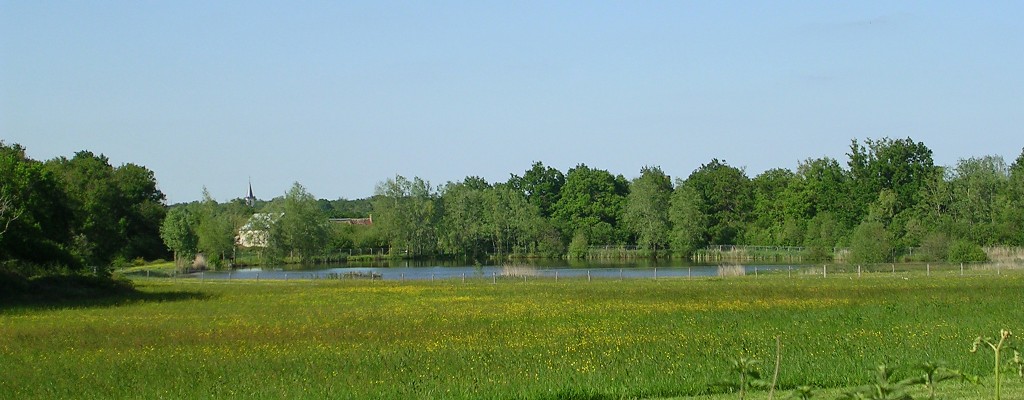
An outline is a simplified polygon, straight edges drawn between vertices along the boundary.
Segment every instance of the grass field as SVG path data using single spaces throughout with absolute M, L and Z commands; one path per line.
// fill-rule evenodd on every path
M 706 398 L 738 398 L 729 392 L 729 359 L 742 355 L 762 360 L 762 373 L 769 374 L 775 355 L 775 336 L 782 338 L 782 359 L 777 398 L 784 398 L 799 384 L 821 388 L 815 398 L 835 398 L 846 388 L 870 381 L 877 363 L 897 367 L 897 377 L 907 376 L 920 361 L 940 361 L 983 377 L 984 387 L 942 384 L 951 398 L 992 398 L 992 354 L 968 352 L 976 335 L 995 335 L 1003 328 L 1024 334 L 1024 277 L 1019 272 L 1000 276 L 928 277 L 743 277 L 719 279 L 601 280 L 436 282 L 353 281 L 223 282 L 139 278 L 136 283 L 142 294 L 125 300 L 69 307 L 18 306 L 0 308 L 0 398 L 628 398 L 702 396 Z M 1008 374 L 1003 399 L 1024 399 L 1024 379 Z M 767 398 L 763 392 L 749 398 Z

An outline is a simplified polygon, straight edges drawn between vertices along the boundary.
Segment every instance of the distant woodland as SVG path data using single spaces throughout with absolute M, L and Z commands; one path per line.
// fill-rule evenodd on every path
M 420 178 L 396 176 L 378 183 L 373 197 L 359 200 L 319 200 L 297 182 L 283 197 L 248 205 L 242 198 L 219 204 L 207 194 L 198 202 L 168 206 L 151 170 L 133 163 L 114 167 L 106 157 L 86 151 L 47 161 L 30 160 L 21 145 L 0 143 L 0 262 L 8 271 L 77 271 L 123 265 L 138 260 L 169 259 L 188 260 L 202 252 L 215 268 L 230 266 L 238 249 L 237 234 L 244 227 L 265 231 L 268 238 L 259 250 L 262 262 L 311 261 L 361 248 L 376 248 L 393 257 L 448 257 L 475 260 L 545 257 L 584 258 L 593 246 L 617 246 L 630 249 L 636 257 L 685 257 L 710 245 L 794 246 L 802 248 L 807 260 L 829 260 L 837 248 L 849 248 L 850 262 L 895 262 L 911 248 L 916 260 L 981 261 L 985 256 L 982 246 L 1024 246 L 1024 152 L 1009 165 L 1001 156 L 965 157 L 952 166 L 935 166 L 930 148 L 911 139 L 851 140 L 846 159 L 808 158 L 792 169 L 774 168 L 753 177 L 723 160 L 712 159 L 683 178 L 672 178 L 658 166 L 644 167 L 634 179 L 582 164 L 563 172 L 537 162 L 520 175 L 512 174 L 506 182 L 490 182 L 475 176 L 437 186 Z M 329 218 L 372 218 L 372 225 L 330 223 Z M 255 228 L 253 215 L 273 215 Z

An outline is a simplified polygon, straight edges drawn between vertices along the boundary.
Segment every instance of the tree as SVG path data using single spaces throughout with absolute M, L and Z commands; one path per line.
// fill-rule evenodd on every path
M 790 198 L 789 208 L 800 211 L 799 217 L 809 219 L 820 213 L 826 212 L 831 213 L 846 227 L 852 227 L 859 223 L 859 216 L 850 201 L 850 183 L 846 173 L 835 159 L 825 157 L 816 159 L 808 159 L 800 163 L 797 169 L 797 175 L 800 179 L 793 189 L 798 191 L 797 195 Z
M 884 225 L 880 222 L 874 221 L 865 221 L 854 230 L 851 238 L 850 261 L 857 263 L 878 263 L 891 261 L 892 251 L 890 236 Z
M 11 198 L 10 198 L 5 194 L 0 194 L 0 225 L 3 225 L 0 229 L 0 240 L 2 240 L 4 234 L 10 227 L 11 223 L 19 219 L 25 210 L 17 208 Z
M 166 252 L 161 242 L 160 230 L 162 221 L 165 217 L 165 195 L 157 187 L 154 172 L 144 167 L 129 163 L 116 168 L 113 174 L 114 182 L 117 188 L 121 202 L 119 225 L 122 227 L 126 242 L 121 252 L 126 258 L 136 258 L 157 259 L 165 256 Z
M 195 231 L 197 224 L 197 219 L 195 214 L 188 205 L 173 207 L 168 210 L 160 229 L 160 236 L 167 247 L 173 252 L 175 265 L 178 269 L 183 269 L 185 265 L 185 261 L 192 260 L 198 251 L 198 237 Z
M 954 196 L 951 184 L 945 177 L 945 169 L 940 167 L 938 173 L 928 179 L 923 186 L 919 195 L 919 202 L 905 214 L 904 233 L 900 243 L 905 246 L 916 246 L 923 245 L 925 240 L 933 233 L 940 233 L 944 236 L 948 236 L 953 230 L 953 216 L 951 212 Z
M 842 225 L 832 213 L 828 212 L 824 212 L 816 215 L 807 222 L 804 242 L 806 257 L 809 261 L 828 260 L 832 260 L 834 253 L 834 248 L 845 234 L 845 230 Z
M 229 259 L 229 254 L 233 253 L 235 242 L 236 229 L 229 215 L 221 210 L 219 205 L 204 186 L 202 195 L 203 199 L 197 207 L 197 225 L 196 230 L 198 251 L 203 253 L 207 261 L 215 268 L 221 267 L 225 261 Z
M 669 219 L 669 210 L 670 198 L 673 190 L 670 178 L 658 167 L 645 167 L 641 169 L 641 175 L 631 182 L 623 216 L 623 221 L 632 233 L 636 235 L 638 247 L 656 252 L 668 244 L 670 228 Z
M 58 178 L 65 189 L 70 206 L 73 211 L 72 219 L 73 251 L 88 263 L 95 265 L 107 265 L 118 255 L 127 243 L 127 235 L 121 223 L 123 204 L 114 181 L 114 170 L 107 157 L 87 151 L 79 151 L 72 159 L 60 158 L 48 161 L 46 165 Z
M 446 251 L 452 254 L 459 254 L 475 260 L 483 259 L 494 246 L 491 227 L 493 219 L 487 194 L 490 186 L 478 179 L 467 178 L 464 182 L 447 184 L 441 191 L 440 201 L 442 205 L 441 227 L 439 235 L 442 250 Z
M 442 212 L 436 202 L 437 198 L 429 182 L 416 177 L 411 181 L 401 176 L 397 176 L 377 185 L 372 203 L 375 217 L 375 224 L 390 242 L 392 254 L 416 257 L 435 253 L 437 245 L 437 233 L 436 228 Z
M 70 247 L 77 256 L 94 265 L 108 265 L 116 259 L 158 258 L 166 255 L 158 232 L 164 215 L 164 194 L 157 189 L 155 176 L 152 171 L 134 164 L 126 164 L 116 168 L 111 166 L 107 157 L 87 151 L 79 151 L 70 160 L 62 157 L 45 162 L 45 167 L 58 181 L 64 189 L 64 198 L 71 212 L 68 222 L 72 239 Z
M 605 170 L 593 169 L 581 164 L 567 172 L 565 184 L 562 188 L 560 198 L 554 206 L 551 218 L 554 224 L 560 228 L 565 237 L 574 237 L 579 232 L 583 233 L 591 245 L 611 244 L 625 242 L 626 235 L 619 225 L 628 190 L 628 182 L 621 175 L 615 176 Z
M 1020 246 L 1024 245 L 1024 149 L 1010 168 L 1010 175 L 1006 187 L 1000 197 L 998 215 L 1000 231 L 1007 232 L 1007 244 Z
M 689 176 L 683 184 L 694 191 L 695 203 L 703 215 L 707 216 L 704 232 L 705 237 L 703 241 L 709 244 L 735 244 L 746 226 L 753 206 L 753 201 L 749 178 L 742 171 L 714 158 L 710 163 L 703 165 Z
M 499 185 L 485 192 L 486 202 L 489 208 L 491 237 L 496 251 L 499 257 L 505 254 L 520 252 L 524 253 L 540 251 L 550 253 L 558 252 L 559 241 L 548 223 L 540 214 L 538 207 L 530 203 L 522 193 L 511 188 L 507 185 Z
M 550 167 L 546 167 L 539 161 L 534 163 L 530 169 L 526 171 L 522 177 L 512 175 L 507 183 L 513 189 L 518 191 L 524 195 L 529 203 L 537 207 L 541 215 L 545 218 L 551 217 L 555 205 L 561 197 L 561 191 L 567 178 L 558 170 Z
M 23 263 L 12 264 L 28 268 L 32 267 L 44 270 L 60 267 L 79 269 L 82 264 L 81 259 L 69 251 L 72 240 L 70 223 L 72 211 L 60 182 L 42 163 L 26 157 L 24 148 L 17 144 L 7 145 L 0 141 L 0 195 L 3 211 L 0 215 L 0 228 L 4 232 L 0 237 L 0 261 L 17 260 Z M 36 271 L 26 271 L 19 272 L 32 273 Z
M 1000 195 L 1005 192 L 1010 182 L 1009 169 L 1000 155 L 959 160 L 952 173 L 950 181 L 952 199 L 951 208 L 956 236 L 981 244 L 990 245 L 1000 242 L 1005 242 L 1012 233 L 1008 232 L 1001 232 L 997 225 Z
M 696 250 L 707 245 L 706 232 L 708 224 L 708 217 L 703 210 L 704 206 L 698 194 L 694 188 L 686 185 L 684 181 L 678 180 L 670 201 L 669 216 L 672 228 L 670 244 L 674 253 L 680 256 L 689 257 Z
M 794 246 L 802 243 L 803 237 L 802 225 L 794 224 L 803 219 L 791 217 L 791 208 L 787 206 L 788 198 L 791 194 L 788 190 L 794 183 L 797 177 L 793 172 L 786 169 L 771 169 L 757 176 L 751 181 L 753 196 L 753 219 L 745 232 L 744 242 L 768 245 L 785 245 Z
M 280 250 L 294 252 L 300 263 L 306 263 L 312 261 L 315 256 L 322 254 L 326 249 L 330 236 L 328 221 L 322 210 L 317 203 L 317 199 L 296 181 L 285 195 L 283 216 L 270 228 L 271 246 L 279 246 Z
M 903 140 L 886 138 L 875 141 L 868 138 L 865 142 L 866 146 L 859 144 L 857 140 L 853 140 L 848 154 L 853 193 L 851 198 L 854 204 L 855 215 L 858 219 L 867 213 L 867 208 L 877 197 L 882 190 L 889 189 L 896 195 L 896 207 L 894 214 L 900 214 L 904 209 L 911 208 L 918 203 L 921 190 L 940 169 L 933 165 L 932 152 L 923 142 L 915 142 L 909 137 Z

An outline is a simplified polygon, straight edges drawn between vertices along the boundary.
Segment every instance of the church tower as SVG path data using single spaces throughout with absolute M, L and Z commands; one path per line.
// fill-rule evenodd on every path
M 246 205 L 251 208 L 255 206 L 256 199 L 253 193 L 253 192 L 251 184 L 251 179 L 249 183 L 249 188 L 247 196 L 244 198 L 245 202 Z

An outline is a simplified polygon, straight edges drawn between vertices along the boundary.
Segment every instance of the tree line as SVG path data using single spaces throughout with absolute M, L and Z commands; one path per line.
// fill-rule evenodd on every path
M 165 214 L 165 195 L 158 189 L 153 171 L 134 163 L 113 167 L 107 157 L 86 151 L 77 152 L 72 158 L 59 157 L 43 162 L 28 158 L 20 145 L 0 143 L 0 266 L 8 270 L 30 274 L 48 271 L 79 271 L 92 266 L 104 267 L 123 264 L 135 259 L 156 259 L 165 255 L 166 249 L 159 236 L 159 229 Z
M 850 248 L 850 262 L 890 262 L 900 249 L 917 248 L 916 259 L 973 261 L 985 259 L 980 246 L 1024 246 L 1024 151 L 1010 166 L 999 156 L 968 157 L 949 167 L 935 166 L 930 148 L 911 139 L 851 140 L 846 165 L 828 157 L 805 159 L 793 170 L 775 167 L 751 178 L 744 170 L 714 158 L 683 178 L 673 179 L 658 167 L 644 167 L 634 180 L 581 164 L 563 173 L 538 161 L 520 176 L 512 175 L 507 181 L 492 184 L 473 176 L 435 188 L 420 178 L 393 177 L 377 185 L 372 201 L 375 225 L 394 251 L 413 257 L 443 254 L 470 258 L 549 256 L 585 257 L 590 245 L 635 245 L 640 256 L 685 257 L 709 245 L 804 246 L 807 260 L 832 259 L 835 248 Z
M 152 171 L 133 163 L 114 167 L 105 156 L 86 151 L 42 162 L 27 158 L 23 147 L 0 143 L 0 261 L 7 270 L 80 270 L 88 266 L 117 266 L 139 259 L 176 258 L 182 265 L 201 252 L 214 267 L 234 263 L 239 230 L 245 226 L 266 232 L 266 246 L 256 249 L 260 262 L 310 261 L 353 248 L 386 248 L 395 257 L 454 257 L 475 260 L 539 257 L 584 258 L 592 246 L 634 246 L 639 257 L 685 257 L 710 245 L 800 246 L 806 249 L 805 259 L 830 260 L 836 248 L 850 248 L 850 262 L 889 262 L 900 249 L 915 248 L 919 260 L 983 260 L 982 246 L 1024 246 L 1024 152 L 1010 165 L 1000 156 L 970 157 L 947 167 L 934 165 L 930 148 L 911 139 L 851 140 L 845 164 L 828 157 L 805 159 L 794 170 L 776 167 L 750 178 L 744 169 L 714 158 L 682 178 L 673 179 L 658 166 L 644 167 L 634 180 L 582 164 L 563 172 L 539 162 L 504 182 L 491 183 L 474 175 L 436 187 L 421 178 L 396 176 L 379 183 L 368 200 L 319 200 L 297 182 L 284 196 L 250 206 L 241 198 L 219 204 L 205 191 L 201 201 L 168 206 Z M 373 217 L 373 226 L 329 224 L 328 217 Z

